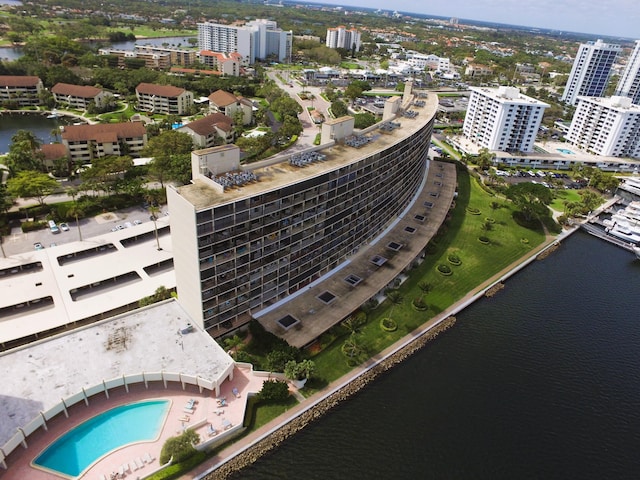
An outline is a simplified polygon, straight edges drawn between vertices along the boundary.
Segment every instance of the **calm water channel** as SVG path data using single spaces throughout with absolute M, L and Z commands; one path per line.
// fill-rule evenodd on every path
M 481 300 L 457 316 L 459 323 L 410 359 L 371 384 L 366 389 L 235 477 L 244 480 L 296 478 L 315 479 L 351 478 L 356 479 L 636 479 L 640 477 L 640 262 L 630 253 L 578 232 L 548 259 L 535 263 L 505 283 L 507 287 L 494 298 Z
M 32 131 L 43 144 L 59 141 L 52 133 L 59 130 L 60 125 L 67 125 L 73 122 L 73 119 L 64 118 L 50 119 L 41 114 L 14 114 L 4 113 L 0 115 L 0 153 L 7 153 L 11 144 L 11 138 L 18 130 L 27 130 Z

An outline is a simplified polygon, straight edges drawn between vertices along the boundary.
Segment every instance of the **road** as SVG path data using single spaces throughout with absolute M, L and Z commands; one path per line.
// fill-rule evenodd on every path
M 320 131 L 320 127 L 313 122 L 308 109 L 312 107 L 322 114 L 326 120 L 330 117 L 328 111 L 330 106 L 330 102 L 326 101 L 321 95 L 323 89 L 319 87 L 303 86 L 293 79 L 287 83 L 282 81 L 278 76 L 286 79 L 290 74 L 277 70 L 269 70 L 267 73 L 268 77 L 300 104 L 304 111 L 298 117 L 302 124 L 303 130 L 295 146 L 287 150 L 288 152 L 305 149 L 312 146 L 316 136 Z M 300 98 L 300 93 L 304 91 L 313 99 L 308 99 L 304 100 Z

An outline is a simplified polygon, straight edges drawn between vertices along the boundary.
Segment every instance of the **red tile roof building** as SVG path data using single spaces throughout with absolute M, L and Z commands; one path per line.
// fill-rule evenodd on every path
M 192 138 L 195 146 L 199 148 L 207 148 L 224 143 L 229 143 L 233 142 L 235 136 L 233 126 L 233 120 L 229 117 L 221 113 L 215 113 L 189 123 L 178 129 L 180 131 L 189 134 Z
M 209 105 L 211 113 L 220 112 L 237 121 L 236 116 L 238 111 L 242 111 L 242 122 L 244 126 L 252 123 L 253 105 L 251 101 L 242 97 L 237 97 L 233 94 L 222 90 L 217 90 L 209 95 Z
M 135 156 L 146 146 L 147 138 L 146 130 L 143 124 L 139 122 L 123 122 L 125 123 L 65 126 L 62 132 L 62 142 L 67 149 L 69 157 L 74 163 L 90 163 L 92 159 L 112 155 L 118 156 L 128 154 Z
M 187 114 L 193 105 L 193 93 L 178 87 L 167 85 L 158 85 L 147 83 L 140 83 L 136 88 L 136 95 L 138 99 L 138 110 L 146 111 L 152 113 L 183 115 Z
M 105 106 L 113 96 L 113 94 L 97 87 L 89 86 L 84 86 L 62 83 L 57 83 L 51 90 L 57 103 L 67 105 L 71 108 L 82 110 L 86 109 L 92 101 L 98 109 Z
M 209 67 L 213 70 L 219 71 L 222 75 L 233 76 L 239 76 L 242 63 L 242 55 L 235 52 L 227 53 L 219 52 L 215 52 L 208 50 L 202 50 L 199 55 L 201 63 Z
M 13 103 L 21 106 L 40 105 L 40 98 L 39 94 L 44 90 L 43 84 L 39 77 L 35 76 L 0 76 L 0 105 L 7 105 Z

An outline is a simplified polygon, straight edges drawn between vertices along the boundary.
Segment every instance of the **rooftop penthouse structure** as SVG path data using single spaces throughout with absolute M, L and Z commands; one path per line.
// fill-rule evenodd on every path
M 391 259 L 403 247 L 411 256 L 401 262 L 365 263 L 370 268 L 386 270 L 379 282 L 363 285 L 355 307 L 346 302 L 318 329 L 302 330 L 300 313 L 286 312 L 288 302 L 353 262 L 357 256 L 367 252 L 426 190 L 429 146 L 437 105 L 437 96 L 427 96 L 422 107 L 414 105 L 410 84 L 402 100 L 398 97 L 388 101 L 383 123 L 395 122 L 393 128 L 382 128 L 378 124 L 354 135 L 352 116 L 323 123 L 320 146 L 294 155 L 284 155 L 246 166 L 240 164 L 239 149 L 230 145 L 192 152 L 193 184 L 168 190 L 176 278 L 179 301 L 193 320 L 216 336 L 237 328 L 252 318 L 269 319 L 268 313 L 296 319 L 264 325 L 284 336 L 292 332 L 307 332 L 289 343 L 302 346 L 373 296 L 406 267 L 423 250 L 427 240 L 416 235 L 414 245 L 407 239 L 395 239 L 396 249 L 375 253 L 374 257 Z M 423 211 L 427 202 L 433 207 L 443 183 L 434 177 L 433 195 L 418 204 Z M 411 118 L 401 117 L 400 113 L 410 108 L 417 113 Z M 453 196 L 453 188 L 443 198 L 449 198 L 445 213 Z M 321 298 L 337 300 L 337 295 L 327 294 Z M 344 283 L 344 288 L 351 288 L 359 282 Z M 364 278 L 366 273 L 361 272 L 353 277 Z

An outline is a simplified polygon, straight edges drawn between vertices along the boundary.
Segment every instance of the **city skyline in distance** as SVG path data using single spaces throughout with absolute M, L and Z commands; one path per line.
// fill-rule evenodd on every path
M 606 3 L 589 0 L 585 1 L 569 0 L 562 2 L 547 0 L 523 3 L 519 0 L 495 0 L 477 3 L 466 0 L 455 0 L 441 4 L 422 4 L 407 0 L 398 0 L 390 7 L 389 3 L 383 0 L 326 0 L 317 2 L 308 2 L 313 4 L 368 9 L 378 9 L 388 12 L 395 11 L 430 16 L 447 17 L 533 28 L 537 28 L 622 38 L 635 39 L 640 38 L 638 26 L 640 22 L 640 9 L 633 0 L 611 0 Z

